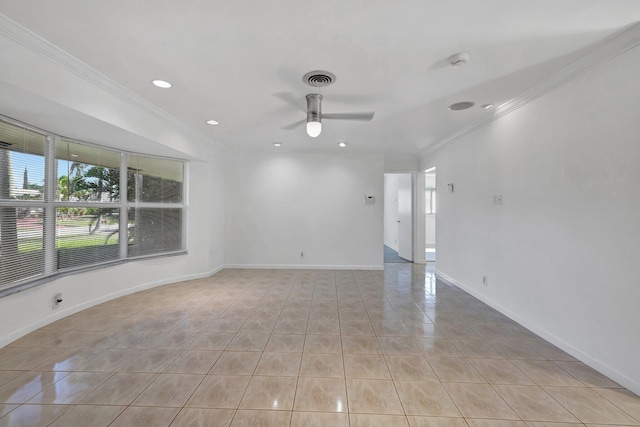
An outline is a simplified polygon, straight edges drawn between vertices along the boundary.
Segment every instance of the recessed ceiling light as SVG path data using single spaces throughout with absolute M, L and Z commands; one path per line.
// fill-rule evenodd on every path
M 492 103 L 491 103 L 486 104 L 482 105 L 482 108 L 485 109 L 489 109 L 494 106 L 493 105 Z
M 72 157 L 76 158 L 79 156 L 76 154 L 71 154 Z
M 162 80 L 157 79 L 152 81 L 153 85 L 157 86 L 155 87 L 164 88 L 162 89 L 170 88 L 173 86 L 169 82 Z
M 272 144 L 276 147 L 280 147 L 282 144 L 278 142 L 276 142 Z
M 210 125 L 219 125 L 219 122 L 215 120 L 207 120 L 206 123 Z
M 343 148 L 347 146 L 347 143 L 345 142 L 339 142 L 338 145 L 339 147 Z
M 467 109 L 472 107 L 476 104 L 474 102 L 466 101 L 462 101 L 464 102 L 459 102 L 452 104 L 447 108 L 452 111 L 458 111 Z

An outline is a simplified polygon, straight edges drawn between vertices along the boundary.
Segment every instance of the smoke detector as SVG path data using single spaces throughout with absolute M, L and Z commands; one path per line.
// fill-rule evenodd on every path
M 448 60 L 451 66 L 455 68 L 461 67 L 467 64 L 470 58 L 469 54 L 466 52 L 460 52 L 462 53 L 457 53 L 449 57 Z

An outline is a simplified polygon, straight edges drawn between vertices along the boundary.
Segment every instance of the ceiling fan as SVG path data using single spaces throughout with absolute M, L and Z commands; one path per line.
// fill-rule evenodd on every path
M 333 120 L 344 120 L 367 121 L 372 120 L 375 114 L 374 112 L 331 113 L 322 113 L 322 104 L 323 96 L 318 93 L 306 94 L 307 109 L 306 110 L 307 116 L 306 120 L 303 120 L 284 127 L 283 129 L 292 129 L 306 122 L 306 128 L 307 134 L 311 137 L 315 137 L 319 136 L 322 130 L 322 119 Z M 336 78 L 331 72 L 315 70 L 308 73 L 303 76 L 303 81 L 309 85 L 318 88 L 327 86 L 335 82 Z

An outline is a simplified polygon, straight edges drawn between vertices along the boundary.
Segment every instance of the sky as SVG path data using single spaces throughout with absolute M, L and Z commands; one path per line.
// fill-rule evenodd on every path
M 11 154 L 12 158 L 13 180 L 13 187 L 22 188 L 23 184 L 24 171 L 26 166 L 28 173 L 28 180 L 29 184 L 33 184 L 44 185 L 44 156 L 28 154 L 12 151 Z M 66 175 L 71 162 L 64 160 L 58 160 L 57 168 L 58 170 L 58 177 Z

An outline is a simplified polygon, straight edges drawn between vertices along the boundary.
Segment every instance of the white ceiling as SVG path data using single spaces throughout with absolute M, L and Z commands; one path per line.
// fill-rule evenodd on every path
M 337 141 L 348 141 L 350 150 L 415 154 L 479 120 L 489 119 L 492 112 L 478 106 L 489 103 L 500 105 L 512 99 L 575 59 L 582 50 L 640 20 L 640 0 L 326 0 L 319 2 L 296 0 L 248 0 L 226 1 L 204 0 L 112 0 L 100 2 L 81 0 L 0 0 L 0 12 L 120 85 L 203 134 L 231 148 L 273 150 L 272 142 L 283 142 L 283 149 L 298 151 L 336 150 Z M 338 77 L 336 83 L 323 89 L 323 112 L 376 111 L 373 122 L 324 121 L 322 135 L 314 139 L 307 136 L 303 126 L 288 131 L 281 128 L 304 118 L 305 95 L 316 90 L 302 83 L 304 73 L 317 69 L 330 71 Z M 464 50 L 472 56 L 467 67 L 452 68 L 445 58 Z M 446 108 L 450 103 L 473 100 L 477 107 L 453 113 Z M 174 87 L 168 90 L 156 89 L 150 81 L 157 78 L 170 81 Z M 204 123 L 209 118 L 222 123 L 214 128 Z

